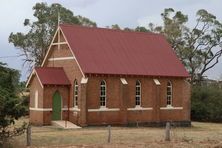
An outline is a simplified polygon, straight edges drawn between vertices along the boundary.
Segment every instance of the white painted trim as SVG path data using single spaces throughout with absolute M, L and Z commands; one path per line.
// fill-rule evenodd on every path
M 151 107 L 145 107 L 137 106 L 134 108 L 127 108 L 128 111 L 132 111 L 141 110 L 153 110 L 153 108 Z
M 59 26 L 56 31 L 50 44 L 46 54 L 43 61 L 41 65 L 42 68 L 47 58 L 52 45 L 53 41 L 54 41 L 57 34 L 59 30 Z
M 58 31 L 57 42 L 59 43 L 60 41 L 60 30 Z M 60 46 L 61 48 L 60 44 L 58 44 L 58 50 L 60 50 Z
M 166 107 L 160 107 L 161 110 L 182 110 L 184 108 L 182 107 L 178 107 L 168 106 Z
M 158 79 L 153 79 L 154 83 L 157 85 L 161 85 L 161 84 Z
M 87 84 L 88 80 L 88 78 L 83 77 L 81 80 L 81 84 Z
M 40 80 L 40 79 L 36 71 L 35 70 L 34 68 L 26 84 L 26 86 L 27 88 L 31 80 L 31 78 L 32 78 L 35 73 L 36 75 L 38 80 L 42 88 L 44 87 Z
M 59 27 L 58 27 L 62 34 L 65 40 L 66 41 L 69 48 L 73 56 L 76 60 L 76 62 L 84 78 L 85 78 L 85 75 L 82 70 L 78 61 L 77 60 L 77 59 L 72 49 L 71 50 L 71 46 L 69 44 L 68 39 L 67 41 L 66 37 L 63 32 L 61 28 Z
M 35 70 L 33 69 L 29 77 L 28 78 L 27 83 L 26 81 L 26 86 L 27 88 L 29 84 L 33 75 L 35 74 Z
M 65 107 L 60 110 L 62 111 L 67 111 L 68 109 L 69 108 Z
M 74 108 L 69 108 L 70 111 L 80 111 L 80 109 L 76 107 L 72 107 Z
M 52 111 L 52 108 L 36 108 L 30 107 L 29 110 L 36 111 Z
M 30 106 L 29 110 L 38 111 L 52 111 L 52 108 L 37 108 L 33 107 L 35 108 L 31 107 Z M 70 111 L 80 111 L 80 109 L 78 108 L 73 107 L 75 108 L 69 108 Z M 67 108 L 62 108 L 62 111 L 66 111 L 69 109 Z
M 35 72 L 38 80 L 42 88 L 43 88 L 43 84 L 42 84 L 38 75 L 37 72 Z
M 73 57 L 60 57 L 56 58 L 49 58 L 48 61 L 53 61 L 66 60 L 71 60 L 76 58 Z
M 55 43 L 52 43 L 52 45 L 60 45 L 67 44 L 67 42 L 59 42 Z
M 80 109 L 76 107 L 71 107 L 73 108 L 69 108 L 70 111 L 80 111 Z M 62 107 L 62 111 L 68 111 L 68 109 L 67 107 L 63 108 Z
M 125 78 L 120 78 L 120 79 L 123 85 L 124 83 L 124 85 L 128 84 L 128 83 Z
M 120 111 L 120 109 L 118 108 L 110 108 L 102 107 L 98 109 L 88 109 L 88 112 L 96 112 L 109 111 Z

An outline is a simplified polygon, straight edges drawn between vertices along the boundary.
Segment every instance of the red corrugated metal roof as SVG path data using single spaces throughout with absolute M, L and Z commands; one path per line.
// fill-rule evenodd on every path
M 101 28 L 96 28 L 84 27 L 76 25 L 69 25 L 62 24 L 60 27 L 77 59 L 82 70 L 86 74 L 119 74 L 123 75 L 166 76 L 189 77 L 189 75 L 182 64 L 177 57 L 169 44 L 163 36 L 158 34 L 150 33 L 133 32 L 123 31 Z
M 40 68 L 35 68 L 35 70 L 40 80 L 43 85 L 70 85 L 70 82 L 67 77 L 62 67 L 38 67 Z

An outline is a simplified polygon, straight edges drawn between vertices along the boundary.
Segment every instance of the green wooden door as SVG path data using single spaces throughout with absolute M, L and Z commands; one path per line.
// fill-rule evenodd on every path
M 52 110 L 53 108 L 52 113 L 52 120 L 61 120 L 61 110 L 62 102 L 61 97 L 59 93 L 60 92 L 55 92 L 55 94 L 53 96 L 53 106 Z

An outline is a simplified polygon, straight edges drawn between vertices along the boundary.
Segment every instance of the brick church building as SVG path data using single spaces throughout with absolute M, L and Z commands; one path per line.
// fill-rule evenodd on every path
M 74 25 L 61 24 L 56 31 L 47 53 L 41 66 L 34 69 L 27 81 L 27 85 L 30 89 L 30 123 L 38 125 L 49 125 L 54 120 L 67 120 L 73 123 L 81 126 L 94 125 L 104 125 L 108 124 L 117 125 L 156 125 L 165 123 L 167 121 L 171 121 L 181 125 L 190 125 L 190 85 L 187 81 L 189 75 L 169 44 L 163 36 L 158 34 L 124 31 L 101 28 L 93 28 Z

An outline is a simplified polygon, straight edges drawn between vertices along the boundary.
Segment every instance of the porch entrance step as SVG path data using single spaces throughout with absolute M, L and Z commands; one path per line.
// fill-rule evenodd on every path
M 61 120 L 57 120 L 59 121 L 54 121 L 50 122 L 52 123 L 52 125 L 60 127 L 66 129 L 78 129 L 82 127 L 76 125 L 69 121 Z

